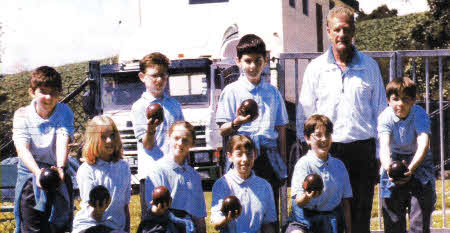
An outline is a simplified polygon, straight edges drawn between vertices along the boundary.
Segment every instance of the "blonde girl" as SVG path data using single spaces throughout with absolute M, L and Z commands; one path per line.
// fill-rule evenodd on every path
M 103 225 L 114 230 L 130 232 L 130 219 L 129 206 L 131 190 L 131 176 L 130 169 L 127 162 L 122 159 L 122 144 L 117 127 L 111 118 L 106 116 L 96 116 L 87 124 L 85 136 L 85 143 L 83 149 L 83 157 L 85 161 L 78 170 L 77 175 L 77 181 L 79 186 L 81 199 L 81 209 L 77 214 L 74 220 L 74 233 L 79 232 L 98 225 Z M 98 185 L 102 185 L 107 188 L 111 196 L 111 201 L 109 206 L 105 203 L 98 203 L 94 206 L 89 206 L 89 193 L 91 189 Z

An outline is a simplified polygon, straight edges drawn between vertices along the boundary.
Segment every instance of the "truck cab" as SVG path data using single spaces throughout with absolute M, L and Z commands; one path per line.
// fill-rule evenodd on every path
M 210 185 L 223 174 L 220 164 L 220 155 L 222 148 L 222 139 L 217 125 L 215 121 L 215 115 L 218 100 L 221 90 L 224 85 L 218 71 L 223 69 L 216 65 L 212 65 L 213 61 L 207 58 L 198 58 L 196 59 L 184 59 L 172 60 L 169 69 L 169 76 L 165 92 L 176 100 L 182 105 L 182 109 L 185 120 L 191 123 L 195 127 L 196 140 L 189 157 L 189 164 L 195 168 L 202 178 L 204 185 Z M 124 151 L 124 159 L 129 163 L 132 174 L 132 184 L 140 184 L 137 175 L 137 141 L 134 134 L 130 113 L 132 105 L 145 91 L 145 86 L 138 77 L 139 67 L 138 61 L 131 62 L 126 64 L 113 64 L 100 66 L 98 62 L 92 61 L 89 67 L 89 74 L 92 82 L 89 95 L 97 114 L 102 114 L 112 117 L 120 132 Z M 228 66 L 226 62 L 221 66 Z

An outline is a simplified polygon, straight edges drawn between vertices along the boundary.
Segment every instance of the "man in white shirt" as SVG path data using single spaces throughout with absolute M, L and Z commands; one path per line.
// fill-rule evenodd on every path
M 355 33 L 354 13 L 349 9 L 344 7 L 335 7 L 329 13 L 327 19 L 327 30 L 331 45 L 329 50 L 314 60 L 308 65 L 304 75 L 302 88 L 297 109 L 297 136 L 300 140 L 304 140 L 303 127 L 305 120 L 313 114 L 321 114 L 327 116 L 334 124 L 333 142 L 330 153 L 344 162 L 348 171 L 353 192 L 353 198 L 351 202 L 352 220 L 352 226 L 353 232 L 359 232 L 363 233 L 370 232 L 370 216 L 375 183 L 377 179 L 378 163 L 376 156 L 376 134 L 377 118 L 387 105 L 383 81 L 377 64 L 372 58 L 359 52 L 351 43 Z

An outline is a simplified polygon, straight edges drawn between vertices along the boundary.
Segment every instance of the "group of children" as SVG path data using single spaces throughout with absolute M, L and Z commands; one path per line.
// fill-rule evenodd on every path
M 19 157 L 15 215 L 17 224 L 16 232 L 94 232 L 99 229 L 104 232 L 130 232 L 130 217 L 129 206 L 131 191 L 131 177 L 129 165 L 122 159 L 122 145 L 118 129 L 112 119 L 106 116 L 96 116 L 87 124 L 83 153 L 85 161 L 78 170 L 77 177 L 81 199 L 80 208 L 75 217 L 71 183 L 65 170 L 68 157 L 68 144 L 73 135 L 73 114 L 67 105 L 58 102 L 61 91 L 61 77 L 52 67 L 38 67 L 31 75 L 29 91 L 33 98 L 31 104 L 16 111 L 14 117 L 13 138 Z M 221 136 L 227 137 L 226 154 L 230 165 L 224 176 L 217 180 L 212 189 L 211 223 L 215 229 L 224 232 L 278 232 L 278 188 L 287 178 L 286 166 L 281 159 L 279 148 L 285 148 L 284 127 L 289 121 L 283 99 L 276 88 L 261 78 L 261 73 L 267 61 L 265 44 L 258 36 L 251 34 L 243 37 L 237 46 L 237 64 L 242 72 L 238 80 L 225 87 L 220 97 L 216 121 L 220 126 Z M 186 161 L 195 140 L 194 127 L 184 119 L 179 102 L 164 92 L 168 76 L 169 61 L 162 53 L 151 53 L 140 61 L 139 77 L 146 87 L 146 91 L 132 106 L 132 117 L 135 134 L 138 141 L 139 177 L 144 180 L 146 211 L 137 232 L 206 232 L 205 218 L 207 214 L 200 176 Z M 429 228 L 430 218 L 434 203 L 434 180 L 428 148 L 430 129 L 428 116 L 423 109 L 414 104 L 416 95 L 415 84 L 408 78 L 394 80 L 387 85 L 387 97 L 389 106 L 379 117 L 378 128 L 380 144 L 380 156 L 382 167 L 381 186 L 383 197 L 383 212 L 386 232 L 404 232 L 406 209 L 410 202 L 411 227 Z M 324 115 L 313 115 L 305 122 L 304 135 L 311 150 L 295 164 L 291 185 L 292 209 L 289 222 L 282 228 L 288 232 L 351 232 L 351 222 L 349 200 L 353 196 L 346 168 L 342 162 L 328 153 L 332 143 L 333 123 Z M 55 192 L 46 192 L 41 189 L 39 178 L 43 168 L 49 168 L 57 171 L 64 184 Z M 400 160 L 409 165 L 405 178 L 397 182 L 389 178 L 389 164 L 394 160 Z M 312 172 L 322 176 L 324 187 L 322 192 L 303 190 L 303 179 Z M 259 118 L 253 119 L 249 116 L 238 115 L 239 104 L 246 99 L 253 99 L 258 105 Z M 240 201 L 243 209 L 238 214 L 220 212 L 223 201 L 228 195 L 235 195 Z M 90 190 L 99 185 L 104 186 L 110 193 L 110 201 L 101 203 L 90 203 Z M 145 112 L 148 104 L 158 102 L 164 109 L 164 122 L 147 118 Z M 171 195 L 170 201 L 157 203 L 153 201 L 152 191 L 159 186 L 166 186 Z

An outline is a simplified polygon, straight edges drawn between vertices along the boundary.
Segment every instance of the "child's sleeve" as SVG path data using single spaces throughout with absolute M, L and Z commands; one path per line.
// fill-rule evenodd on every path
M 25 107 L 22 107 L 15 112 L 13 120 L 13 130 L 12 128 L 13 133 L 12 138 L 14 141 L 16 145 L 25 143 L 30 142 L 31 137 L 30 134 L 29 129 L 27 125 L 26 118 L 27 114 L 26 109 Z
M 424 133 L 431 134 L 430 125 L 430 120 L 428 114 L 423 109 L 418 107 L 416 111 L 416 114 L 414 119 L 415 129 L 415 130 L 418 136 L 420 133 Z
M 72 111 L 68 106 L 64 104 L 62 108 L 63 108 L 63 112 L 61 114 L 60 125 L 57 126 L 56 132 L 57 134 L 66 135 L 70 137 L 71 139 L 73 138 L 74 130 L 74 115 Z
M 342 176 L 344 180 L 343 181 L 344 188 L 343 189 L 343 198 L 349 198 L 353 197 L 352 192 L 352 190 L 350 182 L 348 173 L 346 168 L 344 164 L 340 161 L 339 160 L 340 164 L 340 168 L 343 174 L 343 176 Z
M 122 170 L 126 171 L 125 176 L 125 178 L 127 182 L 126 188 L 126 192 L 125 203 L 129 204 L 130 203 L 131 191 L 131 171 L 128 164 L 124 160 L 124 169 Z
M 276 92 L 277 104 L 278 109 L 276 119 L 275 126 L 285 125 L 289 123 L 289 120 L 285 103 L 279 91 L 275 89 Z
M 303 195 L 304 193 L 303 186 L 303 182 L 305 178 L 308 174 L 308 169 L 304 161 L 304 159 L 300 159 L 295 166 L 294 169 L 291 182 L 291 195 L 292 199 L 296 199 L 296 195 Z
M 82 205 L 88 205 L 89 198 L 89 194 L 91 190 L 95 185 L 95 181 L 94 179 L 93 172 L 89 165 L 85 162 L 78 169 L 77 173 L 76 178 L 78 185 L 80 194 L 81 202 Z
M 277 220 L 277 214 L 275 204 L 274 195 L 271 187 L 269 183 L 267 181 L 266 184 L 266 191 L 263 193 L 266 193 L 265 204 L 263 207 L 265 209 L 264 213 L 263 224 L 267 224 L 269 223 L 276 222 Z
M 236 116 L 236 105 L 235 107 L 236 100 L 233 95 L 229 88 L 225 88 L 222 92 L 219 99 L 218 106 L 216 114 L 216 123 L 218 123 L 231 122 Z
M 130 113 L 134 131 L 135 135 L 135 136 L 138 141 L 142 139 L 146 132 L 147 122 L 147 120 L 145 112 L 145 107 L 141 106 L 140 102 L 135 102 L 133 105 Z
M 229 195 L 230 191 L 226 184 L 224 177 L 222 177 L 222 179 L 217 180 L 214 184 L 212 190 L 211 212 L 211 223 L 213 223 L 219 221 L 225 217 L 221 211 L 220 211 L 223 201 L 227 195 Z
M 392 127 L 392 120 L 389 113 L 391 109 L 387 109 L 391 107 L 387 107 L 378 117 L 377 128 L 378 136 L 382 134 L 386 134 L 391 135 L 392 133 L 393 128 Z

